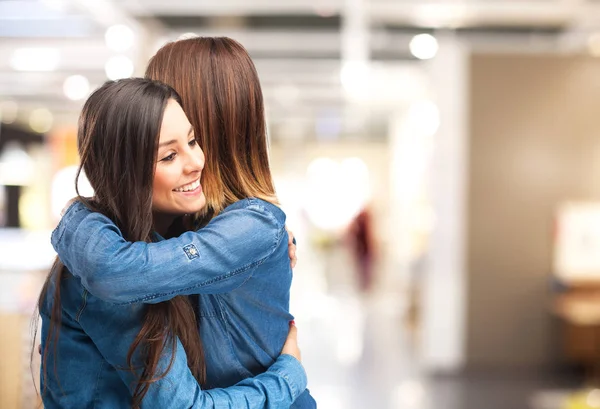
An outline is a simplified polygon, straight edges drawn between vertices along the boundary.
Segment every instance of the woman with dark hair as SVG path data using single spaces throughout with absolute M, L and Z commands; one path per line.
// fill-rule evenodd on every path
M 254 64 L 245 49 L 231 38 L 199 38 L 171 42 L 161 48 L 149 63 L 145 76 L 171 85 L 182 96 L 182 106 L 195 130 L 200 145 L 206 154 L 206 171 L 202 173 L 201 186 L 205 191 L 207 203 L 203 211 L 192 217 L 196 230 L 159 243 L 136 242 L 122 235 L 112 221 L 77 204 L 69 209 L 52 238 L 53 246 L 65 264 L 82 273 L 82 283 L 90 293 L 111 302 L 121 303 L 166 301 L 180 295 L 198 295 L 199 330 L 203 344 L 207 387 L 226 387 L 263 372 L 274 363 L 286 338 L 288 323 L 294 317 L 288 312 L 292 273 L 288 256 L 288 235 L 285 229 L 285 215 L 278 206 L 269 164 L 262 90 Z M 315 408 L 316 404 L 307 389 L 293 404 L 293 408 Z
M 41 376 L 42 398 L 45 408 L 250 408 L 288 408 L 307 385 L 295 339 L 296 328 L 291 324 L 290 334 L 282 353 L 266 372 L 226 389 L 200 390 L 206 381 L 203 353 L 193 303 L 186 296 L 173 296 L 152 304 L 134 303 L 128 306 L 119 306 L 101 299 L 85 288 L 94 286 L 90 279 L 84 284 L 88 269 L 95 272 L 96 265 L 76 262 L 69 256 L 64 265 L 57 259 L 41 292 L 38 306 L 42 321 L 42 361 Z M 94 92 L 86 102 L 79 119 L 78 142 L 81 165 L 94 190 L 93 198 L 80 197 L 68 210 L 63 223 L 53 232 L 53 240 L 68 242 L 71 235 L 82 233 L 71 229 L 90 212 L 111 225 L 105 232 L 89 232 L 77 240 L 85 240 L 89 248 L 123 261 L 110 247 L 104 247 L 110 229 L 118 234 L 122 243 L 126 240 L 148 243 L 161 241 L 176 231 L 173 222 L 178 216 L 199 211 L 206 205 L 206 199 L 199 185 L 204 166 L 204 155 L 197 143 L 193 128 L 181 108 L 181 99 L 170 86 L 147 79 L 128 79 L 107 83 Z M 131 276 L 111 279 L 114 286 L 126 286 L 125 280 L 144 282 L 148 277 L 133 270 Z M 165 265 L 175 255 L 161 254 Z M 185 251 L 190 259 L 196 257 L 189 245 Z M 161 275 L 173 275 L 166 269 Z

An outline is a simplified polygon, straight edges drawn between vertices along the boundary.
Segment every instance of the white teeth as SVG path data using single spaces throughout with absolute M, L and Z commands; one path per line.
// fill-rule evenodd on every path
M 198 180 L 189 184 L 176 189 L 174 189 L 174 191 L 179 192 L 183 192 L 190 191 L 194 190 L 200 186 L 200 180 Z

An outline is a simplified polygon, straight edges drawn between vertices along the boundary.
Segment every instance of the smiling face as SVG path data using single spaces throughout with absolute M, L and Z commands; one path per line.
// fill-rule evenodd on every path
M 206 200 L 200 181 L 201 174 L 204 167 L 205 160 L 203 152 L 198 145 L 194 136 L 194 130 L 179 104 L 175 100 L 170 100 L 165 110 L 160 132 L 153 187 L 152 205 L 155 216 L 175 216 L 197 212 L 205 206 Z

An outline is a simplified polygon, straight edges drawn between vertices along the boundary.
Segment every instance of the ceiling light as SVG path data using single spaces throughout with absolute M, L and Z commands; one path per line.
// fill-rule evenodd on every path
M 414 36 L 410 42 L 409 47 L 412 55 L 419 59 L 425 60 L 433 58 L 437 53 L 439 46 L 436 38 L 429 34 L 419 34 Z

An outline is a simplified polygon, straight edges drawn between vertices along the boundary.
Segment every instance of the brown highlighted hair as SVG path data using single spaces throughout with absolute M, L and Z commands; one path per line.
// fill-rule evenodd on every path
M 153 228 L 152 203 L 152 190 L 156 159 L 163 114 L 169 100 L 174 100 L 181 104 L 180 98 L 172 88 L 159 82 L 138 78 L 107 82 L 93 93 L 86 102 L 79 119 L 78 146 L 81 164 L 77 178 L 83 169 L 94 191 L 94 198 L 77 197 L 88 207 L 109 217 L 119 228 L 126 240 L 150 242 Z M 165 376 L 173 364 L 178 337 L 184 346 L 191 371 L 201 384 L 205 381 L 204 363 L 201 343 L 192 306 L 188 298 L 180 296 L 165 302 L 145 306 L 144 321 L 126 356 L 128 368 L 140 376 L 134 390 L 132 408 L 139 408 L 150 385 Z M 42 377 L 47 380 L 48 368 L 47 360 L 50 344 L 54 349 L 54 369 L 56 374 L 56 355 L 61 319 L 61 301 L 60 290 L 65 270 L 61 262 L 57 259 L 40 294 L 37 308 L 42 309 L 49 291 L 53 286 L 51 320 L 42 358 Z M 165 370 L 159 374 L 159 363 L 165 349 L 170 350 L 170 361 Z
M 161 81 L 173 87 L 182 98 L 182 107 L 194 128 L 200 145 L 207 157 L 202 179 L 207 202 L 204 214 L 215 215 L 228 205 L 246 197 L 256 197 L 276 203 L 274 186 L 269 165 L 265 116 L 262 91 L 255 67 L 245 48 L 237 42 L 227 37 L 198 37 L 169 43 L 162 47 L 150 61 L 146 71 L 146 78 Z

